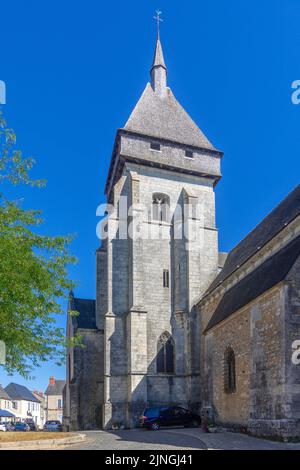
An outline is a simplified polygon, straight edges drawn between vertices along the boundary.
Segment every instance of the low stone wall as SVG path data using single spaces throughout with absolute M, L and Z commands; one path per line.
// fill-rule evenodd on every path
M 249 420 L 248 425 L 248 430 L 251 435 L 259 437 L 265 437 L 274 438 L 286 441 L 296 439 L 300 441 L 300 420 L 283 419 L 281 420 L 263 420 L 257 419 L 255 420 Z

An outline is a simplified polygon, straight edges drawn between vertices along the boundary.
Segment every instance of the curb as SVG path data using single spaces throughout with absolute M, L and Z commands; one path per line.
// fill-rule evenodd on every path
M 71 437 L 58 439 L 48 439 L 32 441 L 24 441 L 0 443 L 0 450 L 33 450 L 54 449 L 56 448 L 83 442 L 87 439 L 85 434 L 78 434 Z
M 186 436 L 192 438 L 194 438 L 201 442 L 203 446 L 203 450 L 208 450 L 208 446 L 206 442 L 199 436 L 205 434 L 203 433 L 199 433 L 199 435 L 192 433 L 190 433 L 184 430 L 178 429 L 164 429 L 165 432 L 171 433 L 175 435 L 179 435 Z

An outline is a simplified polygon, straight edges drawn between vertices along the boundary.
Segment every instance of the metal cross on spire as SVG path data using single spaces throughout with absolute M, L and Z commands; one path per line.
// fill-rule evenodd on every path
M 160 15 L 163 13 L 159 10 L 156 10 L 156 16 L 152 17 L 157 21 L 157 38 L 160 39 L 160 22 L 163 22 L 163 20 Z

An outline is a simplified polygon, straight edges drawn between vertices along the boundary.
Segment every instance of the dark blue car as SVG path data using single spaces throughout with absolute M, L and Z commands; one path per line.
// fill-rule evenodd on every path
M 15 423 L 14 427 L 14 431 L 19 432 L 26 432 L 30 431 L 30 428 L 28 424 L 24 422 L 19 422 Z
M 201 422 L 201 417 L 198 415 L 188 410 L 181 407 L 173 406 L 168 407 L 164 406 L 159 407 L 146 408 L 140 418 L 140 425 L 148 429 L 158 430 L 163 426 L 177 426 L 182 425 L 186 427 L 196 427 L 200 426 Z

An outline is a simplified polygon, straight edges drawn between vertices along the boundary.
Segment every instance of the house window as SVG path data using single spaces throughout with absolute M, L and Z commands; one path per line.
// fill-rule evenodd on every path
M 164 287 L 168 288 L 169 286 L 169 270 L 165 270 L 167 269 L 163 270 L 163 287 Z
M 153 150 L 160 151 L 161 149 L 161 147 L 159 143 L 155 142 L 150 142 L 150 149 Z
M 174 343 L 172 338 L 167 331 L 160 336 L 157 347 L 157 358 L 156 363 L 157 367 L 157 373 L 174 373 Z
M 193 156 L 194 156 L 192 151 L 190 150 L 185 150 L 185 156 L 188 158 L 193 158 Z
M 235 355 L 234 350 L 230 347 L 225 351 L 224 358 L 224 389 L 226 393 L 234 393 L 236 390 L 236 376 L 235 359 Z
M 168 221 L 169 217 L 169 197 L 164 194 L 157 193 L 153 194 L 152 202 L 153 210 L 153 219 L 157 221 Z
M 57 405 L 60 410 L 62 407 L 62 399 L 58 399 L 58 405 Z

